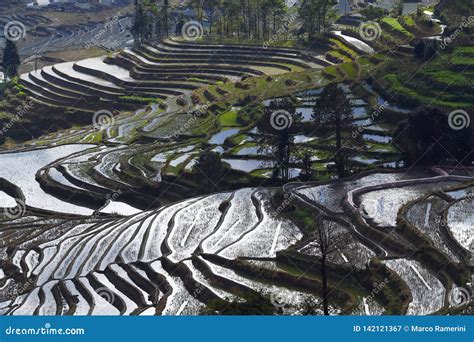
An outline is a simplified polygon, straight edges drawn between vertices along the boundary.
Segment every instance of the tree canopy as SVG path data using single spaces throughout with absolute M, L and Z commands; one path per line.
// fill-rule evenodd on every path
M 217 185 L 219 181 L 220 181 L 224 174 L 224 166 L 220 156 L 218 153 L 211 151 L 204 151 L 199 157 L 196 163 L 193 168 L 193 173 L 201 180 L 203 188 L 207 189 L 210 193 L 213 190 L 217 189 Z
M 409 163 L 413 163 L 431 165 L 454 159 L 465 165 L 469 165 L 474 159 L 472 152 L 472 147 L 474 143 L 474 135 L 471 127 L 466 127 L 463 129 L 454 129 L 449 125 L 450 121 L 449 115 L 441 110 L 430 106 L 426 106 L 417 109 L 404 121 L 400 124 L 395 135 L 395 140 L 397 144 L 405 154 L 405 158 Z M 467 121 L 468 112 L 459 112 Z

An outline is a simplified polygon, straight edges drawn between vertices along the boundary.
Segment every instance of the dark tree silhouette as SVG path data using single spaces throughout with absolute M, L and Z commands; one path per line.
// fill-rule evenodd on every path
M 161 14 L 162 30 L 162 34 L 164 37 L 168 37 L 169 33 L 169 24 L 170 20 L 169 13 L 169 0 L 164 0 L 163 5 L 161 9 Z
M 131 32 L 134 38 L 136 44 L 137 43 L 141 43 L 146 36 L 148 23 L 148 20 L 144 12 L 142 5 L 136 3 L 135 16 L 133 24 L 131 28 Z
M 295 151 L 294 144 L 295 124 L 299 123 L 302 119 L 301 115 L 296 113 L 294 105 L 290 99 L 284 98 L 285 99 L 271 101 L 269 105 L 263 109 L 263 113 L 257 121 L 257 127 L 263 133 L 256 139 L 259 144 L 260 149 L 269 152 L 274 158 L 274 174 L 275 179 L 279 177 L 286 181 L 289 179 L 289 168 L 292 157 Z
M 302 167 L 302 171 L 300 175 L 301 180 L 305 181 L 309 181 L 313 176 L 312 163 L 312 154 L 308 151 L 304 151 L 303 155 L 301 159 Z
M 419 58 L 427 61 L 431 59 L 438 53 L 440 42 L 434 39 L 421 39 L 416 42 L 414 46 L 414 52 L 415 56 Z
M 11 78 L 18 75 L 18 69 L 21 63 L 20 57 L 17 46 L 16 46 L 15 42 L 9 41 L 11 40 L 6 40 L 6 43 L 3 55 L 3 59 L 2 63 L 5 70 L 6 75 Z
M 250 316 L 263 315 L 272 315 L 280 313 L 281 309 L 275 307 L 271 302 L 271 301 L 267 294 L 257 292 L 255 293 L 250 293 L 245 295 L 245 302 L 238 299 L 231 299 L 229 298 L 224 302 L 220 300 L 216 301 L 211 301 L 206 308 L 200 310 L 200 315 L 240 315 L 244 316 L 246 315 Z
M 197 178 L 201 180 L 203 188 L 211 193 L 216 188 L 216 184 L 220 181 L 224 173 L 224 166 L 220 156 L 218 153 L 211 151 L 204 151 L 199 157 L 196 163 L 193 168 L 193 172 Z
M 218 10 L 219 8 L 220 0 L 204 0 L 204 7 L 207 11 L 208 13 L 209 27 L 209 34 L 211 34 L 212 36 L 213 27 L 215 19 L 215 14 Z
M 441 110 L 434 107 L 426 106 L 418 109 L 413 112 L 406 121 L 400 123 L 395 134 L 395 142 L 404 153 L 406 161 L 411 164 L 431 165 L 455 159 L 455 163 L 461 163 L 468 166 L 474 159 L 474 155 L 472 146 L 474 146 L 474 136 L 472 126 L 461 129 L 454 129 L 455 125 L 456 116 L 451 117 L 451 127 L 449 115 Z M 469 118 L 469 113 L 461 111 L 458 118 L 461 124 L 472 121 L 472 114 Z
M 315 236 L 315 242 L 317 243 L 320 255 L 321 261 L 322 292 L 323 307 L 324 315 L 329 315 L 329 296 L 328 285 L 327 264 L 329 256 L 335 252 L 345 248 L 349 243 L 351 239 L 350 233 L 345 228 L 341 227 L 335 222 L 324 218 L 320 215 L 316 213 L 315 218 L 316 225 Z M 313 201 L 317 201 L 314 197 Z
M 343 146 L 343 131 L 352 129 L 353 114 L 350 101 L 342 89 L 336 83 L 331 83 L 322 92 L 314 107 L 312 116 L 314 121 L 319 125 L 323 125 L 331 132 L 335 133 L 336 143 L 336 151 L 334 159 L 338 176 L 340 179 L 346 175 L 347 161 L 347 153 Z
M 185 23 L 186 23 L 186 19 L 183 13 L 181 13 L 179 17 L 175 26 L 175 36 L 180 36 Z

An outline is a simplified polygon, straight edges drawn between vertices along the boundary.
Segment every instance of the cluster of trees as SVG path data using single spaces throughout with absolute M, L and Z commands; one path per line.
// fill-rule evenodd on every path
M 293 102 L 287 98 L 273 101 L 258 115 L 257 127 L 261 133 L 256 140 L 260 147 L 274 157 L 274 169 L 273 176 L 288 181 L 289 177 L 289 171 L 291 164 L 297 161 L 302 165 L 305 178 L 311 178 L 312 172 L 311 153 L 299 154 L 294 142 L 294 135 L 300 131 L 302 118 L 300 114 L 296 112 Z M 315 130 L 323 126 L 328 134 L 335 137 L 335 149 L 333 155 L 336 173 L 340 178 L 344 177 L 349 173 L 348 162 L 348 150 L 345 141 L 352 138 L 351 134 L 347 134 L 352 128 L 353 114 L 351 104 L 343 90 L 337 84 L 332 83 L 325 88 L 313 108 L 311 127 Z M 282 111 L 290 117 L 289 124 L 282 127 L 275 127 L 271 116 L 278 111 Z
M 284 0 L 189 0 L 189 6 L 196 10 L 196 18 L 206 29 L 210 35 L 218 35 L 224 37 L 251 40 L 269 40 L 276 36 L 283 40 L 289 37 L 290 27 L 300 25 L 299 33 L 307 33 L 311 38 L 327 29 L 334 14 L 335 0 L 302 0 L 298 10 L 288 8 Z M 132 27 L 132 34 L 137 42 L 153 38 L 165 38 L 173 28 L 178 35 L 186 19 L 183 14 L 172 19 L 169 0 L 158 1 L 152 0 L 135 0 L 136 10 L 134 23 Z
M 283 25 L 288 30 L 287 9 L 284 0 L 248 0 L 244 1 L 226 0 L 190 0 L 189 5 L 196 10 L 196 18 L 203 26 L 205 19 L 208 23 L 209 34 L 217 33 L 222 36 L 250 39 L 268 39 L 278 31 L 279 33 Z M 132 28 L 132 33 L 137 41 L 140 42 L 146 39 L 167 37 L 171 28 L 171 24 L 169 0 L 164 0 L 163 4 L 159 5 L 151 0 L 136 1 L 136 10 L 134 24 Z M 175 28 L 177 35 L 186 20 L 182 14 L 176 21 Z
M 427 165 L 457 161 L 469 166 L 474 160 L 472 149 L 474 142 L 474 132 L 470 126 L 457 131 L 449 127 L 449 121 L 445 112 L 437 108 L 426 106 L 418 109 L 411 113 L 406 120 L 401 122 L 395 134 L 395 141 L 404 154 L 404 159 L 408 164 Z M 274 170 L 273 176 L 287 181 L 290 177 L 288 171 L 291 165 L 298 163 L 302 166 L 303 179 L 308 179 L 312 177 L 312 153 L 298 153 L 300 149 L 295 146 L 294 136 L 300 129 L 301 118 L 295 111 L 294 104 L 288 99 L 272 101 L 258 116 L 257 127 L 261 133 L 257 141 L 262 150 L 269 151 L 274 158 L 273 166 Z M 348 145 L 357 145 L 361 142 L 354 138 L 349 133 L 353 128 L 353 114 L 351 104 L 342 88 L 333 82 L 325 88 L 316 102 L 313 108 L 311 127 L 315 130 L 324 127 L 324 131 L 334 140 L 334 147 L 332 156 L 335 166 L 334 170 L 340 179 L 347 176 L 351 173 L 350 158 L 351 151 Z M 282 109 L 292 117 L 292 125 L 280 130 L 271 125 L 271 114 Z
M 311 37 L 326 30 L 330 23 L 330 18 L 335 15 L 333 8 L 336 5 L 337 1 L 333 0 L 302 0 L 299 10 L 299 16 L 301 20 L 302 26 L 302 33 L 307 33 Z
M 131 32 L 135 40 L 135 42 L 140 43 L 147 39 L 156 38 L 164 38 L 168 37 L 170 26 L 170 9 L 169 0 L 163 0 L 162 4 L 160 5 L 156 2 L 152 0 L 135 0 L 135 16 L 133 24 L 131 28 Z
M 281 31 L 282 27 L 288 33 L 288 22 L 289 14 L 284 0 L 242 0 L 238 1 L 234 0 L 191 0 L 189 4 L 196 9 L 198 19 L 202 24 L 205 16 L 209 22 L 209 34 L 215 33 L 227 37 L 234 37 L 249 39 L 268 39 L 273 35 Z
M 450 127 L 447 114 L 443 111 L 437 108 L 429 106 L 424 106 L 416 110 L 408 116 L 408 118 L 400 123 L 395 134 L 395 140 L 397 144 L 404 153 L 404 159 L 411 165 L 415 164 L 420 165 L 434 165 L 451 161 L 457 164 L 470 165 L 474 162 L 474 155 L 472 147 L 474 144 L 474 133 L 472 126 L 457 130 Z
M 257 123 L 257 127 L 261 133 L 256 139 L 260 149 L 264 150 L 270 155 L 274 157 L 274 168 L 273 177 L 288 180 L 290 164 L 294 159 L 296 149 L 294 141 L 294 134 L 297 132 L 295 128 L 300 123 L 302 119 L 301 115 L 296 113 L 295 107 L 291 100 L 287 98 L 279 100 L 271 101 L 269 105 L 264 108 Z M 274 117 L 274 114 L 280 112 L 280 117 Z M 277 122 L 281 119 L 281 125 Z
M 474 132 L 470 127 L 460 130 L 454 130 L 449 127 L 446 113 L 439 109 L 427 106 L 419 109 L 410 114 L 406 120 L 401 122 L 395 134 L 395 141 L 404 153 L 405 160 L 408 164 L 431 165 L 452 160 L 462 161 L 464 165 L 470 165 L 474 160 L 472 149 L 474 142 Z M 271 101 L 267 107 L 259 106 L 253 107 L 251 116 L 256 120 L 259 133 L 255 140 L 261 151 L 272 157 L 270 161 L 273 166 L 273 177 L 287 182 L 290 178 L 290 169 L 292 165 L 302 165 L 302 179 L 307 180 L 312 178 L 312 150 L 301 154 L 301 149 L 295 143 L 295 135 L 302 131 L 301 114 L 296 112 L 294 103 L 288 98 Z M 341 87 L 333 82 L 324 89 L 313 107 L 311 128 L 317 130 L 323 128 L 325 132 L 334 142 L 332 157 L 335 165 L 334 171 L 340 179 L 351 174 L 349 155 L 353 152 L 347 146 L 360 144 L 352 136 L 353 122 L 354 118 L 350 101 Z M 213 190 L 224 174 L 224 168 L 219 154 L 212 152 L 202 154 L 196 165 L 195 172 L 199 170 L 207 176 L 202 181 L 206 189 Z M 286 113 L 289 119 L 286 124 L 279 127 L 275 125 L 273 114 L 279 112 Z M 200 177 L 204 176 L 198 173 Z
M 440 43 L 438 40 L 434 39 L 422 39 L 417 41 L 416 41 L 414 45 L 414 53 L 416 57 L 422 59 L 426 61 L 430 60 L 437 55 L 440 50 Z
M 191 5 L 197 8 L 199 18 L 201 22 L 206 12 L 210 26 L 210 33 L 212 33 L 214 24 L 217 24 L 217 33 L 228 37 L 233 36 L 249 39 L 268 39 L 277 34 L 280 35 L 289 33 L 290 25 L 297 22 L 301 24 L 301 28 L 300 33 L 308 33 L 310 37 L 327 29 L 331 19 L 335 13 L 333 9 L 337 2 L 334 0 L 301 0 L 298 13 L 293 13 L 286 5 L 285 0 L 191 0 Z
M 298 163 L 302 165 L 302 174 L 305 179 L 310 179 L 312 175 L 312 154 L 310 150 L 302 153 L 295 143 L 295 135 L 301 132 L 302 115 L 296 111 L 293 101 L 289 98 L 282 98 L 270 102 L 268 106 L 257 106 L 252 109 L 252 118 L 256 120 L 258 131 L 261 133 L 254 138 L 260 150 L 272 157 L 270 161 L 273 165 L 273 178 L 288 181 L 290 177 L 290 169 L 293 164 Z M 348 156 L 349 152 L 346 146 L 345 140 L 352 139 L 352 135 L 347 133 L 352 129 L 353 112 L 350 102 L 343 90 L 335 83 L 326 86 L 313 108 L 311 125 L 314 130 L 323 127 L 328 134 L 335 137 L 335 149 L 333 153 L 336 174 L 341 178 L 347 176 L 350 171 L 348 165 Z M 204 189 L 212 191 L 217 189 L 216 185 L 224 175 L 224 167 L 219 154 L 211 151 L 202 153 L 196 163 L 193 171 L 201 180 Z M 280 117 L 274 117 L 275 113 L 281 113 Z

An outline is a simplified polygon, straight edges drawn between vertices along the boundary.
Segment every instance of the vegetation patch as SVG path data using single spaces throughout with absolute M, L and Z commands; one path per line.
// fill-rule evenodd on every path
M 118 98 L 125 102 L 140 104 L 163 103 L 161 102 L 164 100 L 157 98 L 148 97 L 132 96 L 122 96 Z
M 386 17 L 381 20 L 382 25 L 392 32 L 399 34 L 400 36 L 411 40 L 415 38 L 413 34 L 403 27 L 397 19 L 395 18 Z

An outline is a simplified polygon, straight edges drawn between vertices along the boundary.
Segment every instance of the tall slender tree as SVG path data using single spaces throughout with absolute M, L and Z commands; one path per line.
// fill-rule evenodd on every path
M 291 161 L 295 153 L 294 135 L 296 132 L 295 127 L 302 119 L 301 114 L 297 113 L 293 104 L 289 98 L 283 98 L 285 99 L 272 101 L 263 111 L 257 123 L 257 127 L 262 133 L 257 140 L 261 149 L 269 152 L 274 158 L 274 178 L 278 177 L 286 181 L 289 179 L 289 169 Z
M 340 86 L 335 83 L 331 83 L 322 92 L 313 109 L 312 117 L 315 123 L 322 125 L 335 135 L 336 143 L 336 152 L 334 156 L 334 159 L 336 166 L 337 173 L 340 179 L 346 175 L 347 157 L 346 150 L 343 145 L 343 132 L 351 129 L 353 120 L 353 116 L 352 107 L 350 101 Z
M 3 55 L 3 59 L 2 63 L 5 70 L 6 75 L 11 78 L 18 75 L 18 69 L 21 63 L 20 55 L 19 54 L 18 49 L 15 42 L 6 39 L 6 43 Z
M 204 0 L 204 2 L 203 6 L 207 14 L 208 19 L 209 23 L 209 34 L 213 35 L 212 34 L 212 31 L 214 23 L 215 17 L 216 12 L 220 12 L 219 8 L 220 2 L 220 0 Z
M 190 5 L 195 9 L 196 13 L 197 20 L 202 24 L 203 23 L 204 11 L 204 0 L 190 0 Z
M 182 30 L 184 25 L 185 25 L 186 21 L 186 19 L 183 13 L 181 13 L 179 17 L 175 26 L 175 36 L 177 36 L 181 35 Z
M 148 24 L 148 21 L 143 8 L 142 4 L 137 2 L 137 0 L 136 1 L 135 16 L 133 24 L 131 28 L 131 32 L 134 38 L 136 44 L 137 43 L 142 43 L 143 39 L 145 38 Z
M 322 294 L 324 315 L 329 315 L 329 301 L 328 278 L 327 265 L 328 259 L 332 254 L 345 248 L 350 242 L 351 238 L 350 234 L 345 228 L 340 226 L 335 222 L 331 220 L 323 218 L 320 214 L 316 214 L 315 219 L 316 224 L 315 235 L 315 241 L 319 250 L 321 264 Z M 316 197 L 312 199 L 316 202 Z
M 162 34 L 164 37 L 168 37 L 169 33 L 170 26 L 169 7 L 169 0 L 164 0 L 163 3 L 163 5 L 161 11 L 162 30 Z

